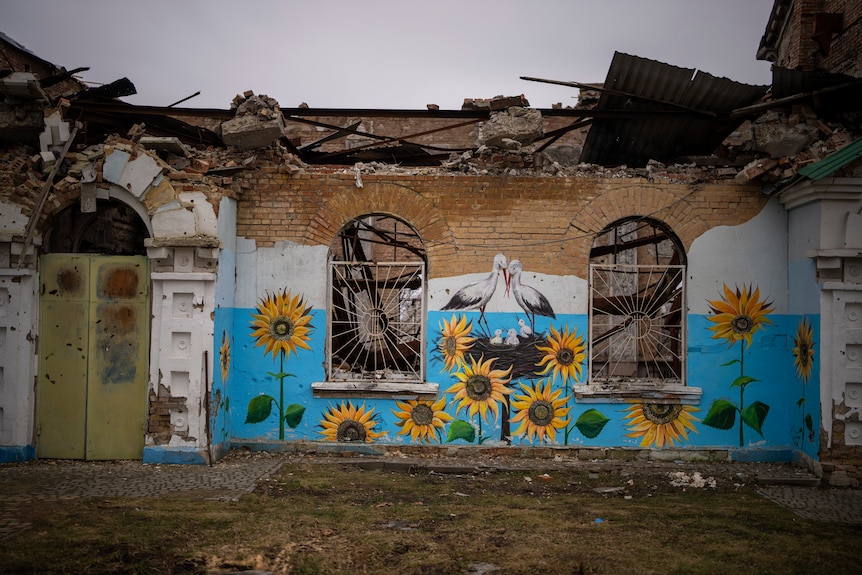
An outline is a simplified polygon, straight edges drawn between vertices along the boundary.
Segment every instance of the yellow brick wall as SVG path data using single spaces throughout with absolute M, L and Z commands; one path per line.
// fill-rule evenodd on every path
M 274 170 L 257 169 L 244 175 L 238 185 L 243 189 L 237 213 L 237 234 L 264 247 L 285 240 L 308 245 L 330 245 L 338 230 L 351 218 L 370 213 L 385 213 L 401 218 L 418 230 L 427 246 L 430 277 L 445 277 L 483 270 L 499 251 L 521 260 L 528 269 L 539 273 L 586 275 L 589 251 L 595 235 L 614 221 L 629 216 L 648 216 L 667 223 L 688 249 L 693 240 L 714 226 L 742 224 L 760 211 L 767 201 L 757 188 L 723 181 L 690 186 L 670 181 L 659 183 L 639 178 L 600 179 L 533 177 L 462 176 L 427 174 L 362 174 L 362 188 L 358 187 L 352 171 L 317 171 L 286 175 Z

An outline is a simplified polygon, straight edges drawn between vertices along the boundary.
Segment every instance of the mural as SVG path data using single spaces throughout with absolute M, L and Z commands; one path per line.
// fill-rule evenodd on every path
M 339 406 L 330 405 L 324 413 L 319 425 L 323 429 L 319 432 L 326 440 L 334 442 L 371 442 L 386 435 L 387 431 L 375 431 L 374 429 L 379 422 L 375 417 L 374 408 L 367 409 L 364 403 L 358 407 L 349 400 L 346 404 L 342 402 Z
M 658 448 L 709 446 L 794 446 L 816 455 L 818 411 L 809 406 L 817 400 L 814 363 L 817 334 L 811 318 L 773 313 L 773 305 L 755 284 L 723 285 L 720 298 L 704 298 L 709 314 L 688 314 L 688 381 L 703 390 L 700 405 L 640 403 L 578 403 L 572 389 L 588 379 L 588 313 L 562 313 L 551 304 L 557 296 L 534 288 L 541 282 L 526 280 L 521 263 L 498 253 L 487 276 L 458 288 L 441 309 L 429 311 L 425 321 L 433 327 L 425 345 L 429 380 L 439 384 L 437 397 L 417 399 L 330 399 L 314 397 L 310 383 L 325 379 L 325 337 L 312 326 L 325 319 L 326 309 L 312 309 L 301 294 L 284 289 L 263 295 L 254 308 L 217 311 L 219 361 L 214 389 L 222 433 L 234 440 L 303 440 L 362 443 L 571 445 Z M 231 398 L 247 408 L 235 414 L 229 409 Z M 799 385 L 800 394 L 787 394 L 788 385 Z
M 261 423 L 270 417 L 273 405 L 277 408 L 279 427 L 279 439 L 284 440 L 285 424 L 293 428 L 299 425 L 306 407 L 296 403 L 285 406 L 284 379 L 294 375 L 284 371 L 284 363 L 289 357 L 291 353 L 296 354 L 298 348 L 310 350 L 308 342 L 311 329 L 311 308 L 306 308 L 300 295 L 293 296 L 289 291 L 283 290 L 261 299 L 251 324 L 253 330 L 251 337 L 256 339 L 255 347 L 265 346 L 264 357 L 271 353 L 274 361 L 277 355 L 279 362 L 279 372 L 266 372 L 279 383 L 279 399 L 266 394 L 261 394 L 250 400 L 245 424 Z
M 732 381 L 730 388 L 739 388 L 739 401 L 738 405 L 727 399 L 718 399 L 713 402 L 703 424 L 723 430 L 729 430 L 734 426 L 737 414 L 739 414 L 739 447 L 744 446 L 744 427 L 748 426 L 762 436 L 762 427 L 771 407 L 760 401 L 755 401 L 746 406 L 744 396 L 747 386 L 760 380 L 745 374 L 745 352 L 751 346 L 753 334 L 765 326 L 773 323 L 767 316 L 771 311 L 771 303 L 760 300 L 760 289 L 745 285 L 733 291 L 725 284 L 723 299 L 708 302 L 713 313 L 708 320 L 716 324 L 709 329 L 714 332 L 713 339 L 723 339 L 731 347 L 741 341 L 739 359 L 734 359 L 722 365 L 724 367 L 739 365 L 739 376 Z
M 445 428 L 446 423 L 453 421 L 454 417 L 445 411 L 446 399 L 444 395 L 435 401 L 427 400 L 420 400 L 394 401 L 400 411 L 393 410 L 393 414 L 398 418 L 397 424 L 401 429 L 399 435 L 409 435 L 413 442 L 424 442 L 431 443 L 432 441 L 443 442 L 442 433 Z
M 626 426 L 631 432 L 625 436 L 640 439 L 640 447 L 672 447 L 678 442 L 681 444 L 688 442 L 688 430 L 698 433 L 693 422 L 700 421 L 691 414 L 701 411 L 695 406 L 675 404 L 635 404 L 625 410 L 629 414 L 624 417 L 629 420 Z
M 813 329 L 807 318 L 803 318 L 800 322 L 793 340 L 794 347 L 792 349 L 797 377 L 801 381 L 802 392 L 797 404 L 800 410 L 801 424 L 794 436 L 795 447 L 801 447 L 805 442 L 814 443 L 814 423 L 811 413 L 806 413 L 806 387 L 810 380 L 813 367 L 815 350 L 814 343 Z
M 508 279 L 507 272 L 508 262 L 505 254 L 497 254 L 494 259 L 491 274 L 484 280 L 466 285 L 458 290 L 452 297 L 449 302 L 442 307 L 442 311 L 453 310 L 468 310 L 477 309 L 481 313 L 478 322 L 481 329 L 483 322 L 486 330 L 486 334 L 490 332 L 485 315 L 485 308 L 496 291 L 499 275 L 503 273 L 504 279 L 508 287 Z

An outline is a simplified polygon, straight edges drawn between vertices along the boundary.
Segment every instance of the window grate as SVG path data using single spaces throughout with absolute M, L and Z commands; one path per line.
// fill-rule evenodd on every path
M 379 381 L 417 383 L 424 382 L 424 368 L 422 344 L 425 338 L 423 281 L 424 262 L 357 262 L 333 261 L 330 266 L 331 302 L 329 318 L 328 371 L 330 381 Z
M 685 266 L 675 265 L 591 264 L 590 269 L 590 371 L 592 384 L 611 385 L 624 383 L 685 384 L 685 327 L 684 322 Z

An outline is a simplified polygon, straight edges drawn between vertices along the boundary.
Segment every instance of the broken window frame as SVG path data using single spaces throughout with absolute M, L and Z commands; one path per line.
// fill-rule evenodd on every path
M 421 237 L 407 222 L 387 214 L 371 213 L 353 219 L 341 229 L 330 251 L 327 279 L 326 381 L 312 384 L 313 391 L 317 397 L 359 395 L 365 397 L 390 396 L 434 397 L 437 393 L 437 385 L 426 381 L 427 285 L 425 249 Z
M 575 385 L 575 397 L 581 402 L 699 403 L 702 389 L 687 385 L 686 282 L 686 259 L 682 244 L 669 227 L 653 218 L 631 217 L 614 222 L 597 235 L 590 254 L 589 279 L 589 328 L 588 385 Z

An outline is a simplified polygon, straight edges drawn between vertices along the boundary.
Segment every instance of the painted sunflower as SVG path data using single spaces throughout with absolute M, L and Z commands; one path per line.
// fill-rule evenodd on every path
M 559 332 L 551 325 L 551 335 L 548 339 L 548 346 L 536 346 L 537 349 L 545 354 L 537 366 L 546 366 L 538 375 L 553 374 L 554 380 L 560 374 L 565 384 L 570 378 L 574 381 L 578 381 L 582 375 L 583 363 L 586 357 L 586 347 L 583 336 L 577 337 L 577 331 L 573 329 L 570 334 L 568 324 L 563 331 Z
M 732 346 L 738 341 L 745 341 L 748 347 L 752 342 L 752 335 L 765 325 L 773 323 L 766 316 L 773 311 L 771 307 L 772 303 L 760 300 L 760 293 L 757 287 L 752 294 L 752 286 L 743 285 L 742 291 L 738 287 L 734 293 L 725 283 L 724 288 L 724 297 L 720 300 L 707 300 L 714 315 L 707 318 L 712 322 L 716 324 L 708 329 L 714 332 L 712 339 L 724 339 Z
M 792 350 L 795 359 L 794 362 L 798 376 L 806 383 L 809 381 L 813 365 L 815 352 L 814 348 L 813 329 L 807 318 L 803 318 L 798 327 L 797 332 L 793 340 L 794 346 Z
M 284 354 L 286 359 L 291 352 L 295 354 L 298 348 L 310 350 L 308 343 L 311 327 L 311 307 L 306 308 L 300 295 L 292 296 L 289 291 L 283 290 L 274 294 L 268 294 L 266 298 L 261 298 L 255 313 L 251 314 L 254 319 L 251 323 L 253 331 L 251 336 L 257 340 L 255 346 L 265 346 L 265 355 L 271 352 L 274 359 L 279 352 Z
M 227 380 L 229 372 L 231 357 L 231 350 L 230 341 L 225 330 L 223 334 L 222 342 L 219 350 L 220 356 L 219 360 L 222 380 L 223 382 Z
M 521 423 L 513 433 L 514 436 L 524 436 L 532 443 L 534 437 L 542 443 L 547 438 L 550 442 L 554 442 L 556 435 L 556 430 L 562 429 L 571 422 L 571 418 L 566 418 L 571 408 L 565 406 L 569 400 L 569 396 L 561 398 L 562 388 L 553 392 L 550 378 L 545 381 L 544 388 L 540 379 L 533 387 L 521 383 L 520 386 L 526 393 L 514 395 L 511 403 L 513 411 L 517 411 L 517 415 L 511 419 L 511 423 Z
M 625 425 L 633 432 L 625 435 L 628 437 L 641 439 L 640 446 L 645 447 L 653 446 L 658 447 L 672 446 L 677 442 L 688 441 L 688 430 L 698 433 L 693 422 L 700 421 L 691 414 L 700 410 L 690 405 L 668 404 L 636 404 L 624 410 L 630 412 L 623 418 L 631 420 Z
M 320 426 L 324 429 L 319 433 L 330 441 L 345 442 L 353 442 L 358 441 L 371 442 L 375 439 L 384 436 L 386 432 L 377 432 L 373 430 L 377 423 L 373 418 L 374 412 L 373 408 L 367 410 L 364 404 L 359 407 L 354 406 L 349 400 L 346 405 L 342 402 L 340 406 L 331 405 L 320 421 Z
M 401 427 L 400 435 L 410 434 L 412 441 L 431 442 L 435 439 L 439 440 L 438 431 L 444 429 L 446 423 L 455 419 L 443 410 L 446 402 L 445 396 L 441 396 L 438 401 L 424 400 L 409 400 L 405 402 L 396 400 L 395 404 L 401 411 L 392 410 L 393 414 L 400 420 L 396 423 Z
M 438 344 L 438 348 L 442 354 L 445 361 L 444 371 L 451 371 L 461 366 L 465 360 L 465 352 L 471 348 L 476 339 L 470 336 L 472 329 L 472 322 L 467 323 L 466 316 L 462 315 L 460 320 L 453 314 L 450 323 L 444 318 L 440 327 L 441 333 L 441 337 Z
M 487 414 L 490 410 L 496 419 L 499 414 L 499 402 L 503 400 L 504 396 L 513 392 L 506 386 L 510 380 L 511 366 L 506 370 L 493 370 L 492 367 L 497 358 L 492 358 L 486 361 L 483 355 L 478 362 L 470 355 L 470 364 L 462 363 L 462 370 L 454 373 L 459 382 L 449 388 L 445 393 L 455 393 L 452 403 L 459 402 L 456 413 L 466 408 L 470 417 L 480 413 L 483 419 L 487 422 Z

